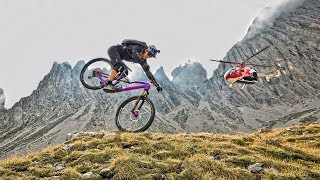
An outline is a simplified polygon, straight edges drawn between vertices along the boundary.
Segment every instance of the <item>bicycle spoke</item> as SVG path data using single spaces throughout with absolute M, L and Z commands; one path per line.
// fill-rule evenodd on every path
M 104 83 L 97 77 L 97 73 L 104 80 L 108 79 L 108 73 L 110 73 L 111 67 L 110 62 L 107 60 L 102 58 L 98 58 L 90 61 L 85 65 L 81 71 L 80 78 L 81 76 L 81 81 L 84 86 L 90 89 L 97 90 L 101 88 Z
M 132 106 L 133 107 L 136 102 L 135 99 L 131 99 L 133 100 L 124 105 L 119 111 L 117 122 L 121 127 L 122 128 L 128 131 L 138 131 L 144 127 L 149 121 L 152 116 L 152 112 L 150 104 L 151 103 L 145 102 L 139 111 L 138 112 L 136 109 L 134 114 L 131 113 Z M 141 105 L 139 104 L 136 106 L 138 107 Z

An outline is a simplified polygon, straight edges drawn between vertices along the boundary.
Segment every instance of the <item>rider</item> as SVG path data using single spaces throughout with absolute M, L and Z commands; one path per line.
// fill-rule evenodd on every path
M 112 70 L 108 79 L 107 84 L 108 85 L 103 88 L 105 90 L 114 90 L 114 86 L 113 86 L 112 82 L 116 77 L 118 72 L 125 70 L 126 74 L 128 72 L 126 68 L 127 66 L 121 61 L 123 60 L 135 63 L 139 63 L 145 72 L 147 76 L 151 81 L 157 88 L 157 91 L 162 91 L 162 90 L 161 86 L 157 83 L 153 75 L 150 71 L 150 67 L 147 63 L 147 59 L 152 57 L 156 58 L 157 53 L 160 53 L 160 50 L 156 50 L 158 49 L 153 45 L 149 45 L 149 46 L 144 42 L 135 40 L 131 40 L 125 39 L 126 40 L 123 40 L 121 46 L 120 44 L 109 47 L 108 51 L 107 52 L 111 60 L 112 66 Z

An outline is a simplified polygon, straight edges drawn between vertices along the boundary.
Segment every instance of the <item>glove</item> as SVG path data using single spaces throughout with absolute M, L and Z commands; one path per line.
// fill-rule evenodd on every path
M 161 92 L 162 90 L 162 88 L 157 82 L 153 81 L 153 83 L 156 87 L 158 92 Z
M 157 87 L 157 91 L 160 92 L 162 91 L 162 87 L 158 86 Z

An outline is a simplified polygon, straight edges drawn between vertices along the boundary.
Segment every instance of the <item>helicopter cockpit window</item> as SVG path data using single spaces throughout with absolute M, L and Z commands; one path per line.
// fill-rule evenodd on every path
M 235 69 L 233 68 L 229 70 L 229 74 L 230 76 L 234 75 L 235 71 Z

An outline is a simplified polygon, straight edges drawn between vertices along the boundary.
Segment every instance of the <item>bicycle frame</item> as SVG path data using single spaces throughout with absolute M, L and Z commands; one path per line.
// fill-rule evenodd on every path
M 138 81 L 134 81 L 132 82 L 128 79 L 126 74 L 125 71 L 122 71 L 119 77 L 115 83 L 113 85 L 115 86 L 121 82 L 127 83 L 130 84 L 139 84 L 141 85 L 125 87 L 116 88 L 114 92 L 120 92 L 129 91 L 137 89 L 145 89 L 143 90 L 148 91 L 150 88 L 150 83 L 146 82 Z M 96 72 L 96 75 L 99 79 L 101 83 L 105 86 L 107 85 L 106 81 L 102 77 L 109 78 L 109 74 Z
M 121 92 L 133 90 L 138 89 L 144 89 L 144 90 L 139 97 L 135 103 L 131 110 L 131 113 L 136 117 L 138 117 L 139 113 L 139 111 L 144 103 L 144 100 L 141 101 L 143 102 L 139 105 L 138 109 L 137 107 L 142 97 L 147 97 L 149 93 L 148 92 L 149 88 L 150 90 L 150 83 L 146 82 L 138 81 L 129 82 L 131 81 L 128 79 L 126 74 L 125 71 L 122 71 L 119 77 L 115 83 L 113 84 L 114 86 L 122 82 L 130 84 L 141 84 L 136 86 L 123 87 L 117 88 L 113 91 L 112 91 L 113 93 L 117 92 Z M 96 72 L 96 75 L 103 84 L 105 86 L 107 85 L 105 80 L 102 77 L 109 78 L 109 74 Z

